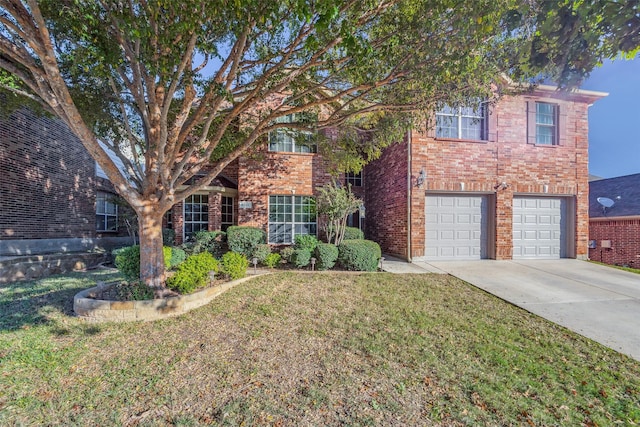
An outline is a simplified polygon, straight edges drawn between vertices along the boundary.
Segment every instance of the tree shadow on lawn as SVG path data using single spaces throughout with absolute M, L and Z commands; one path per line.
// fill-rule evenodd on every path
M 25 327 L 53 323 L 55 318 L 74 316 L 73 305 L 73 298 L 80 291 L 95 286 L 97 281 L 110 281 L 120 278 L 119 273 L 107 270 L 98 271 L 67 273 L 29 281 L 21 281 L 0 285 L 0 331 L 14 331 Z M 63 335 L 68 332 L 65 328 L 59 327 L 52 331 L 58 335 Z M 88 334 L 99 332 L 98 328 L 90 327 L 85 329 Z

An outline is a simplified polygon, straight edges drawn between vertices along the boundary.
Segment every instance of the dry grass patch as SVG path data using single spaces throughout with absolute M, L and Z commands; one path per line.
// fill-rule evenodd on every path
M 476 425 L 622 425 L 640 422 L 640 364 L 630 359 L 492 297 L 452 277 L 438 275 L 342 274 L 303 274 L 288 272 L 261 277 L 232 289 L 208 305 L 183 316 L 150 323 L 90 325 L 66 316 L 67 312 L 50 313 L 45 321 L 0 330 L 0 424 L 151 425 Z M 15 284 L 0 292 L 0 304 L 21 285 Z M 0 319 L 12 314 L 2 311 Z

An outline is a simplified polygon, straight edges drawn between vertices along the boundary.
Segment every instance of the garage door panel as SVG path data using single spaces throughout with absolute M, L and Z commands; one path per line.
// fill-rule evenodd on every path
M 425 236 L 426 240 L 425 255 L 426 259 L 479 259 L 485 256 L 487 243 L 486 230 L 486 217 L 487 207 L 486 196 L 466 195 L 443 195 L 426 195 L 425 210 L 426 225 Z
M 562 198 L 542 197 L 520 197 L 516 196 L 513 200 L 513 258 L 558 258 L 566 255 L 566 238 L 567 234 L 566 225 L 566 200 Z

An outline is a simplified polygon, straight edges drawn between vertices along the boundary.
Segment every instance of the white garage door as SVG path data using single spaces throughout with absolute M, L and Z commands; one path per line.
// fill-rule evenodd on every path
M 562 198 L 540 197 L 514 197 L 513 202 L 513 258 L 543 258 L 552 259 L 566 257 L 566 200 Z
M 479 259 L 487 257 L 487 197 L 480 195 L 427 195 L 425 206 L 425 259 L 432 260 L 463 259 Z

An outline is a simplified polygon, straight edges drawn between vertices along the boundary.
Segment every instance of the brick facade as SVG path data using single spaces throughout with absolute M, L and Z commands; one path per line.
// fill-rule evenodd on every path
M 0 120 L 0 240 L 29 239 L 86 238 L 102 237 L 96 230 L 96 193 L 100 191 L 115 194 L 109 181 L 96 177 L 95 163 L 80 142 L 60 120 L 36 114 L 25 109 L 21 109 Z M 103 233 L 110 236 L 126 235 L 126 228 L 122 226 L 119 233 Z
M 593 219 L 590 224 L 590 233 L 589 238 L 595 241 L 595 247 L 589 249 L 589 259 L 609 264 L 631 266 L 629 267 L 640 268 L 640 217 L 632 219 L 602 219 L 604 218 Z M 603 247 L 603 241 L 610 241 L 610 248 Z
M 600 96 L 586 93 L 568 94 L 547 90 L 539 90 L 528 96 L 506 96 L 490 109 L 487 141 L 471 141 L 454 139 L 436 138 L 434 132 L 413 132 L 401 143 L 387 149 L 381 159 L 368 166 L 367 226 L 371 237 L 382 245 L 383 251 L 406 258 L 425 256 L 425 196 L 430 193 L 471 194 L 486 194 L 491 204 L 489 211 L 495 235 L 490 236 L 490 257 L 498 259 L 512 259 L 513 246 L 513 214 L 512 205 L 514 195 L 551 196 L 566 198 L 569 210 L 571 256 L 582 258 L 587 256 L 588 228 L 588 106 Z M 556 145 L 539 145 L 528 143 L 528 104 L 531 100 L 558 104 L 560 115 L 560 143 Z M 407 235 L 406 215 L 407 197 L 411 198 L 410 253 Z M 416 185 L 416 178 L 422 170 L 426 173 L 426 181 L 419 189 Z M 407 193 L 407 164 L 410 164 L 411 187 Z M 409 148 L 412 155 L 406 155 Z

